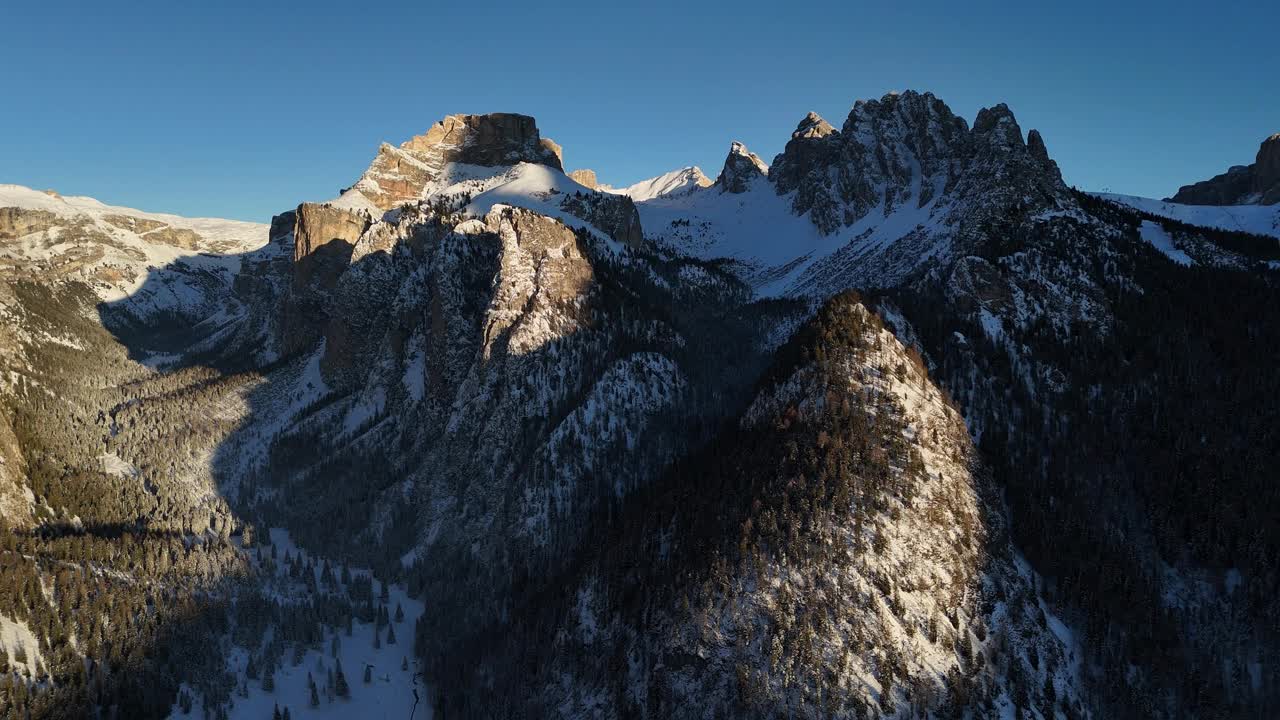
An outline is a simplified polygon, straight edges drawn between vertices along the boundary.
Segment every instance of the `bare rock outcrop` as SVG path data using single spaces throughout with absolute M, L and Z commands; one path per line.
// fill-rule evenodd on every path
M 46 211 L 15 207 L 2 207 L 0 211 L 0 239 L 16 239 L 31 233 L 45 230 L 58 225 L 63 224 L 63 220 L 53 213 Z
M 357 241 L 371 225 L 372 219 L 367 212 L 349 210 L 324 204 L 302 203 L 295 212 L 294 281 L 296 287 L 304 287 L 314 283 L 322 287 L 331 286 L 346 264 Z
M 982 205 L 1007 206 L 1024 202 L 1051 207 L 1067 202 L 1068 191 L 1038 132 L 1030 131 L 1026 143 L 1012 112 L 1003 103 L 980 111 L 972 128 L 931 93 L 889 93 L 878 100 L 858 100 L 839 131 L 812 112 L 801 122 L 769 172 L 778 194 L 791 194 L 793 211 L 807 214 L 824 235 L 852 225 L 874 211 L 890 214 L 900 209 L 936 207 L 941 212 L 949 199 L 969 209 Z
M 568 173 L 568 176 L 576 182 L 590 189 L 595 190 L 600 186 L 595 172 L 590 169 L 579 169 Z
M 0 518 L 11 527 L 23 527 L 31 523 L 31 507 L 33 498 L 26 484 L 26 466 L 18 441 L 8 417 L 0 410 Z
M 425 187 L 440 177 L 446 165 L 456 163 L 484 166 L 512 165 L 522 162 L 543 164 L 559 170 L 563 169 L 560 145 L 541 137 L 533 117 L 510 113 L 493 113 L 480 115 L 450 115 L 433 125 L 425 134 L 413 137 L 398 147 L 383 143 L 373 162 L 353 188 L 379 209 L 386 210 L 421 197 Z
M 1168 201 L 1193 205 L 1227 205 L 1250 204 L 1272 205 L 1280 202 L 1280 132 L 1262 141 L 1253 164 L 1232 166 L 1225 172 L 1207 180 L 1183 186 Z
M 769 171 L 768 166 L 756 155 L 748 150 L 744 144 L 734 141 L 717 182 L 722 192 L 737 193 L 745 192 L 756 179 L 767 178 Z
M 1254 166 L 1254 192 L 1258 194 L 1260 204 L 1268 205 L 1280 203 L 1280 133 L 1276 133 L 1267 138 L 1261 145 L 1257 154 Z

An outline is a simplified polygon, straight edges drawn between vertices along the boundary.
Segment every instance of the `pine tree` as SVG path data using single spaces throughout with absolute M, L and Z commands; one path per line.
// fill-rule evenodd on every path
M 310 672 L 308 674 L 308 682 L 310 694 L 310 701 L 311 707 L 319 707 L 319 699 L 315 682 Z
M 401 604 L 397 602 L 394 618 L 395 622 L 399 623 L 404 620 L 404 613 Z
M 394 645 L 396 642 L 396 638 L 394 628 L 392 625 L 388 625 L 386 641 L 387 645 Z
M 363 677 L 363 683 L 367 684 L 371 683 L 372 678 L 371 669 L 371 665 L 366 664 L 365 667 Z
M 340 641 L 338 635 L 335 634 L 331 642 L 331 653 L 332 657 L 337 658 L 339 657 L 340 645 Z
M 344 698 L 350 698 L 350 690 L 343 672 L 340 659 L 336 662 L 335 675 L 335 690 L 338 696 Z
M 272 720 L 282 720 L 282 715 L 279 707 L 277 703 L 273 708 Z
M 402 661 L 401 670 L 403 671 L 407 671 L 408 669 L 407 656 L 403 656 L 405 657 L 402 657 Z
M 283 712 L 282 720 L 291 720 L 291 716 L 289 708 L 286 705 Z
M 378 626 L 376 624 L 375 627 L 373 637 L 373 646 L 376 650 L 381 647 L 381 637 L 380 639 L 381 632 Z
M 267 692 L 274 692 L 275 686 L 272 668 L 268 667 L 263 674 L 262 685 L 263 690 Z

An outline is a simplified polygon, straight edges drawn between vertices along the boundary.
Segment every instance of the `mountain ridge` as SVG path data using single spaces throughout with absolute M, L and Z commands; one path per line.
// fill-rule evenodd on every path
M 907 92 L 856 103 L 840 130 L 810 112 L 770 166 L 735 143 L 715 185 L 691 167 L 618 192 L 564 166 L 527 116 L 452 116 L 399 147 L 384 144 L 359 183 L 336 198 L 287 209 L 207 268 L 189 222 L 94 209 L 75 223 L 37 207 L 55 199 L 30 190 L 4 208 L 0 251 L 23 275 L 0 275 L 0 340 L 0 492 L 6 559 L 0 616 L 31 628 L 12 706 L 42 715 L 89 713 L 109 697 L 124 715 L 161 716 L 204 704 L 206 717 L 247 716 L 273 699 L 262 669 L 300 687 L 303 668 L 316 671 L 314 707 L 344 713 L 421 699 L 444 717 L 831 717 L 1093 717 L 1245 714 L 1274 700 L 1280 639 L 1260 628 L 1277 613 L 1273 558 L 1280 539 L 1265 520 L 1275 508 L 1269 359 L 1249 346 L 1277 338 L 1275 269 L 1254 237 L 1185 223 L 1068 189 L 1038 132 L 1025 134 L 1003 104 L 979 111 L 971 127 L 930 93 Z M 94 265 L 50 273 L 43 254 L 112 245 L 171 248 L 159 267 L 137 259 L 138 289 L 104 297 Z M 384 684 L 328 681 L 334 662 L 396 637 L 407 652 Z M 115 672 L 120 653 L 174 660 Z M 70 570 L 86 552 L 97 572 Z M 411 616 L 390 619 L 402 597 Z

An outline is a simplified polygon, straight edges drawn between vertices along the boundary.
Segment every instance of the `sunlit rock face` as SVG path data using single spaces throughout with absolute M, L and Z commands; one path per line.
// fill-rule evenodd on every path
M 764 178 L 768 176 L 769 168 L 758 156 L 751 152 L 741 142 L 733 142 L 717 182 L 723 192 L 738 194 L 746 191 L 755 180 Z
M 304 203 L 296 211 L 294 255 L 294 281 L 296 286 L 305 286 L 314 281 L 326 286 L 332 285 L 350 257 L 355 244 L 372 223 L 368 213 L 346 210 L 322 204 Z
M 1064 203 L 1067 190 L 1037 131 L 1032 130 L 1026 143 L 1010 109 L 1002 104 L 980 111 L 972 128 L 931 93 L 892 93 L 878 100 L 858 100 L 839 132 L 812 112 L 800 123 L 783 152 L 775 159 L 770 176 L 780 194 L 792 194 L 793 211 L 808 214 L 823 234 L 854 224 L 877 208 L 887 215 L 899 209 L 945 205 L 953 196 L 964 203 L 982 195 L 1004 204 L 1013 203 L 1015 195 L 1048 207 Z
M 420 199 L 426 186 L 440 177 L 446 164 L 453 163 L 490 167 L 512 165 L 522 162 L 543 164 L 562 171 L 561 147 L 551 140 L 541 137 L 534 118 L 506 112 L 480 115 L 450 115 L 433 125 L 425 134 L 413 137 L 398 147 L 383 143 L 376 158 L 353 188 L 379 209 L 387 210 L 409 201 Z

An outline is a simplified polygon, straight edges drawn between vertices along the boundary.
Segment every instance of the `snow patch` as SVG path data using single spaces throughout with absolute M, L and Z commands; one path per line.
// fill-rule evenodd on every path
M 1142 239 L 1149 243 L 1174 262 L 1183 266 L 1190 266 L 1195 264 L 1192 258 L 1176 247 L 1172 238 L 1164 228 L 1157 223 L 1145 219 L 1141 224 L 1140 231 Z

